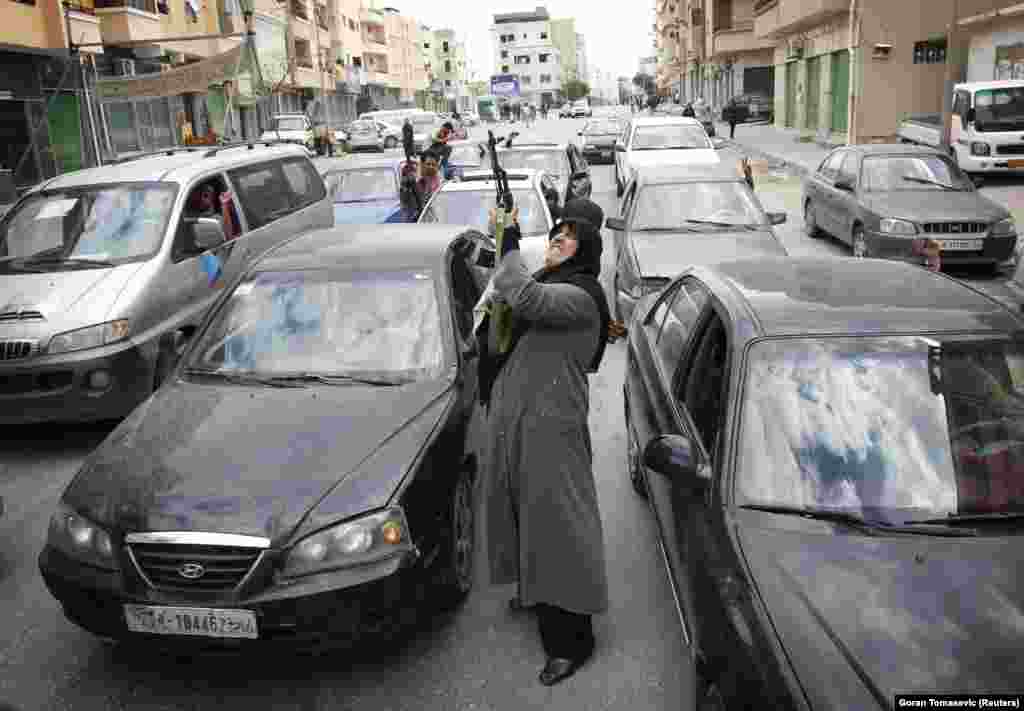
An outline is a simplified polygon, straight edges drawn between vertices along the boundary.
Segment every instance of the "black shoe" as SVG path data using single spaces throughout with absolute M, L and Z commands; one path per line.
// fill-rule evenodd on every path
M 579 668 L 583 662 L 564 658 L 549 658 L 544 668 L 539 675 L 539 681 L 546 686 L 552 686 L 573 675 Z

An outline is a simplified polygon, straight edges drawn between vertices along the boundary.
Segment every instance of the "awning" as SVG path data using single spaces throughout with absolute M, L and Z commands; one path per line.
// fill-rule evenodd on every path
M 236 70 L 247 69 L 250 62 L 245 60 L 239 68 L 239 59 L 242 55 L 244 45 L 240 44 L 233 49 L 216 56 L 188 65 L 171 69 L 157 74 L 115 79 L 104 79 L 96 82 L 96 95 L 102 99 L 109 99 L 143 97 L 166 97 L 189 93 L 205 93 L 210 85 L 236 80 Z

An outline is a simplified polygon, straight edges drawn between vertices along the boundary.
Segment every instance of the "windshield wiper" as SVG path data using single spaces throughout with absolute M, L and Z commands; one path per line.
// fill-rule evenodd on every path
M 291 382 L 283 381 L 277 378 L 264 377 L 227 371 L 201 368 L 187 368 L 185 371 L 186 374 L 217 378 L 237 384 L 253 384 L 271 387 L 294 388 L 300 388 L 304 386 L 296 382 Z
M 344 375 L 329 375 L 309 373 L 282 376 L 275 376 L 272 380 L 283 382 L 312 382 L 330 385 L 352 384 L 352 383 L 383 387 L 397 386 L 407 384 L 412 381 L 406 378 L 398 378 L 376 377 Z
M 857 514 L 833 509 L 811 507 L 806 508 L 784 505 L 744 504 L 739 508 L 786 515 L 795 515 L 811 519 L 835 522 L 874 533 L 880 531 L 898 533 L 914 533 L 930 535 L 959 537 L 974 536 L 975 532 L 968 529 L 954 529 L 932 528 L 926 525 L 931 522 L 905 522 L 899 525 L 877 520 L 868 520 Z
M 25 259 L 23 263 L 27 265 L 64 264 L 73 265 L 109 267 L 118 266 L 114 263 L 109 261 L 96 259 L 78 258 L 49 257 L 35 258 L 29 257 Z
M 758 226 L 740 223 L 733 223 L 696 219 L 688 219 L 683 221 L 688 224 L 696 224 L 727 228 L 754 229 L 759 229 Z
M 941 517 L 917 520 L 910 520 L 903 523 L 907 524 L 927 524 L 958 525 L 968 523 L 986 523 L 1006 521 L 1019 521 L 1024 520 L 1024 512 L 990 512 L 988 513 L 962 514 L 950 514 L 945 517 Z
M 956 191 L 960 191 L 961 189 L 945 183 L 915 176 L 901 176 L 903 180 L 923 184 L 935 185 L 948 190 Z

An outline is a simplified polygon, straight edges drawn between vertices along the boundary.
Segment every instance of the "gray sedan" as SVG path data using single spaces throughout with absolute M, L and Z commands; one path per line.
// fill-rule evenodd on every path
M 844 146 L 830 153 L 815 172 L 805 180 L 803 200 L 805 229 L 812 238 L 829 234 L 851 245 L 854 256 L 898 259 L 921 265 L 925 259 L 922 255 L 927 239 L 938 242 L 942 264 L 974 264 L 997 265 L 1013 258 L 1017 239 L 1017 228 L 1008 210 L 980 194 L 970 179 L 947 155 L 930 148 L 893 144 Z
M 350 125 L 349 130 L 349 145 L 352 150 L 358 149 L 380 151 L 384 151 L 384 140 L 381 135 L 381 131 L 374 121 L 366 120 L 357 120 Z

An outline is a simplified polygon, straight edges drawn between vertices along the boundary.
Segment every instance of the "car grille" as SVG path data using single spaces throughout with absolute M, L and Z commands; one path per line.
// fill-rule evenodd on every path
M 987 231 L 989 227 L 988 223 L 982 222 L 975 222 L 945 222 L 927 223 L 923 224 L 923 229 L 926 234 L 948 235 L 957 234 L 974 234 L 983 233 Z
M 1015 144 L 998 146 L 996 149 L 996 153 L 1000 155 L 1024 155 L 1024 143 L 1019 144 Z
M 41 312 L 37 311 L 29 311 L 14 311 L 0 312 L 0 322 L 7 322 L 23 320 L 43 320 L 44 318 Z
M 246 547 L 181 544 L 132 543 L 129 548 L 140 571 L 154 587 L 162 589 L 215 592 L 232 590 L 238 586 L 257 562 L 262 551 Z M 183 567 L 190 564 L 202 565 L 203 573 L 198 578 L 188 578 L 181 574 Z
M 37 374 L 20 374 L 8 376 L 0 376 L 0 395 L 20 395 L 35 392 L 46 392 L 64 389 L 71 386 L 73 382 L 73 371 L 60 371 L 51 373 Z
M 25 359 L 33 355 L 38 350 L 38 342 L 31 340 L 15 340 L 0 340 L 0 361 L 9 361 Z

